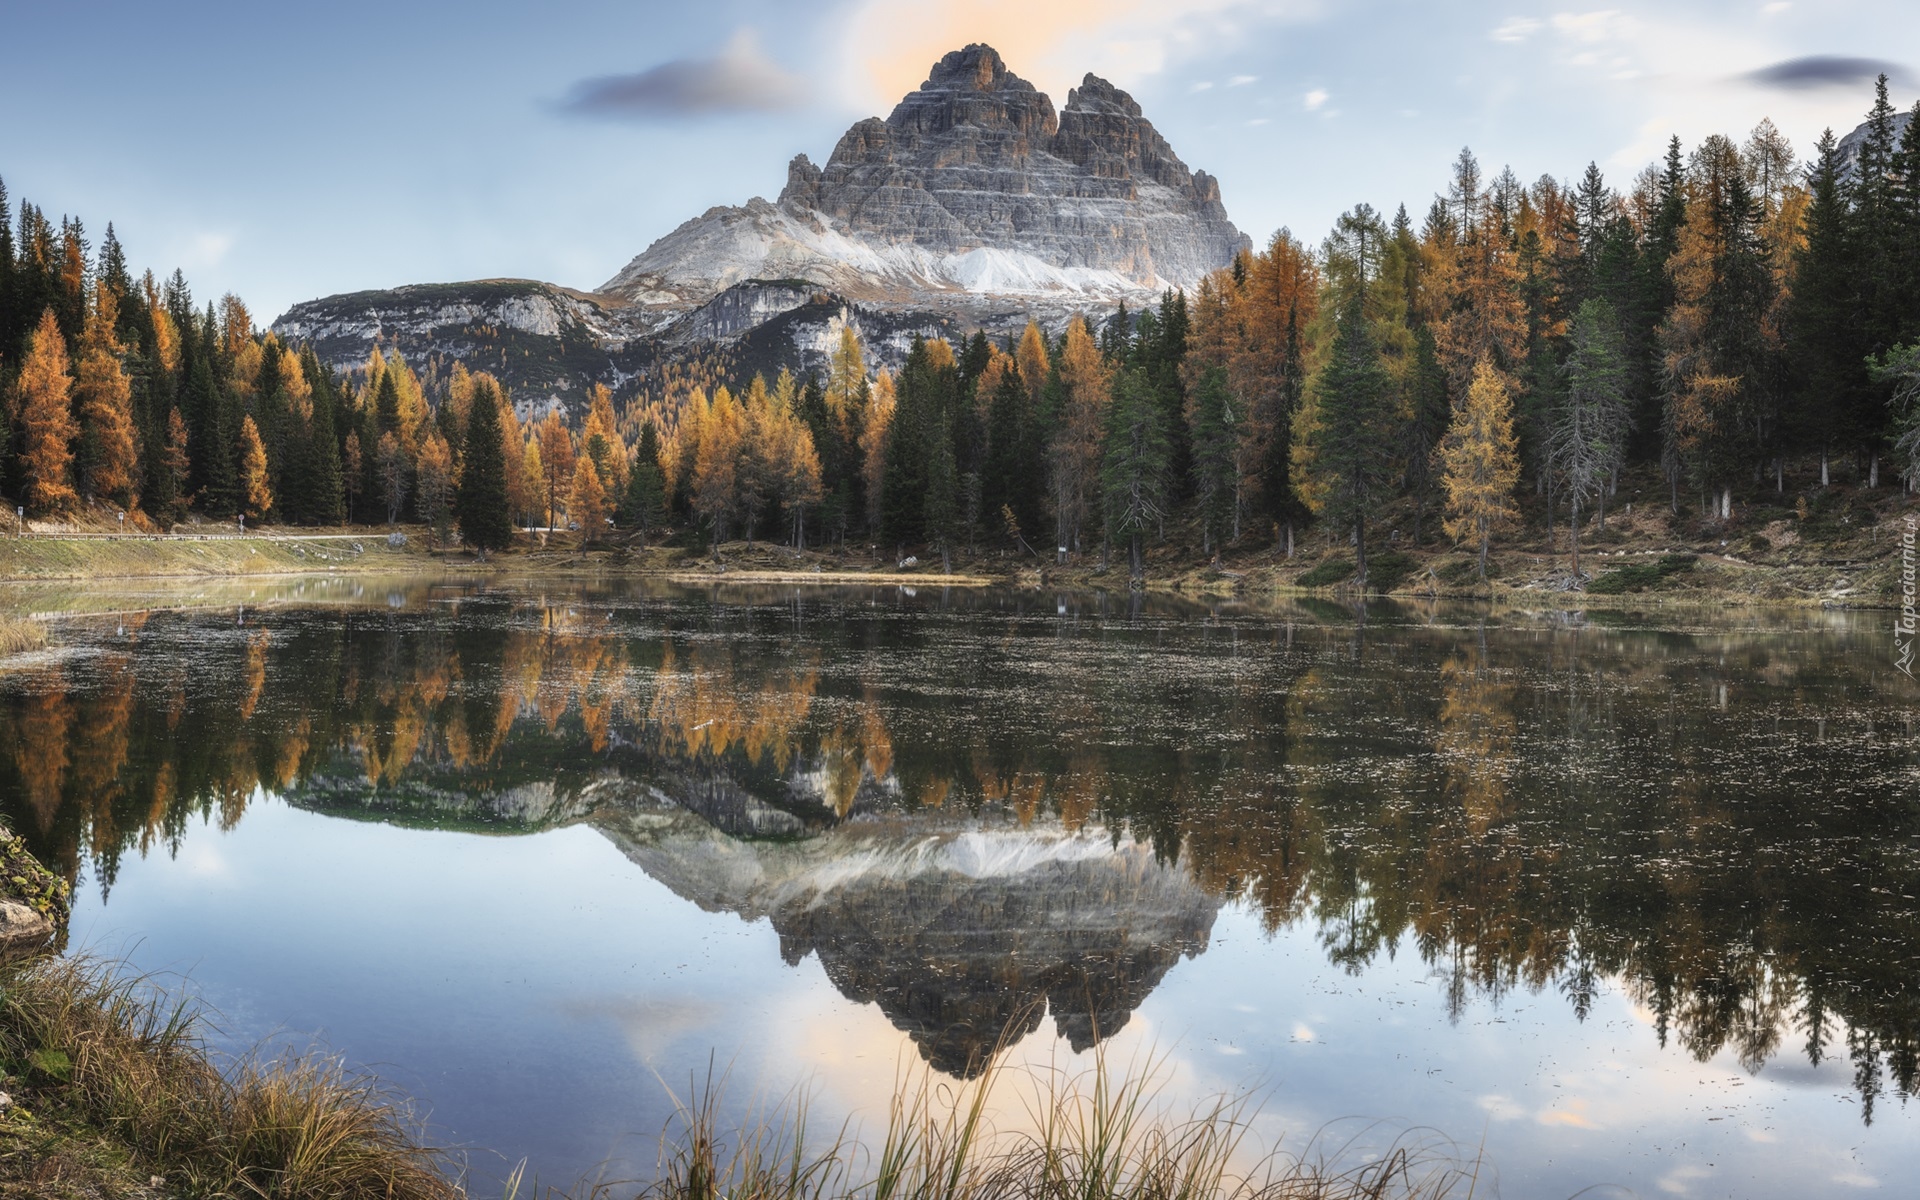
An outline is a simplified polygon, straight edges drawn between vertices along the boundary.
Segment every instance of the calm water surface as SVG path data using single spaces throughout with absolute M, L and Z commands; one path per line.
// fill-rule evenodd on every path
M 483 1181 L 525 1159 L 544 1181 L 646 1176 L 675 1089 L 716 1059 L 732 1066 L 732 1103 L 804 1083 L 821 1124 L 879 1112 L 903 1062 L 965 1077 L 1010 1024 L 1023 1060 L 1069 1064 L 1163 1053 L 1170 1097 L 1260 1088 L 1268 1136 L 1378 1139 L 1425 1127 L 1487 1151 L 1503 1195 L 1798 1196 L 1911 1189 L 1920 1167 L 1920 810 L 1919 691 L 1892 667 L 1885 615 L 1576 616 L 1320 604 L 1254 611 L 1034 593 L 683 589 L 654 585 L 374 588 L 334 582 L 281 599 L 356 593 L 351 602 L 161 611 L 70 619 L 61 650 L 0 672 L 0 809 L 79 890 L 71 943 L 184 977 L 219 1012 L 222 1043 L 320 1042 L 413 1093 Z

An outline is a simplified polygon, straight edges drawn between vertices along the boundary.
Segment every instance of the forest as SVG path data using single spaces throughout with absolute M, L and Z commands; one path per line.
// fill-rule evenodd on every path
M 1882 78 L 1855 154 L 1824 134 L 1806 163 L 1773 124 L 1669 151 L 1621 188 L 1591 164 L 1575 182 L 1489 174 L 1464 150 L 1422 219 L 1356 204 L 1314 248 L 1285 230 L 1186 293 L 1006 339 L 918 340 L 897 373 L 878 368 L 850 321 L 822 373 L 723 379 L 695 370 L 665 376 L 665 402 L 623 401 L 596 384 L 577 430 L 557 411 L 519 410 L 494 377 L 458 365 L 426 378 L 389 350 L 344 373 L 256 326 L 237 296 L 198 306 L 182 273 L 134 275 L 111 224 L 95 249 L 78 217 L 53 222 L 26 200 L 0 228 L 0 490 L 35 517 L 112 509 L 136 529 L 165 528 L 187 517 L 296 525 L 417 521 L 482 552 L 510 547 L 516 527 L 578 529 L 581 542 L 673 531 L 714 546 L 739 537 L 940 557 L 987 548 L 1050 560 L 1121 556 L 1137 579 L 1148 546 L 1171 544 L 1207 556 L 1260 546 L 1290 556 L 1303 529 L 1316 524 L 1352 548 L 1361 586 L 1387 510 L 1419 546 L 1440 538 L 1478 556 L 1522 523 L 1565 535 L 1578 581 L 1581 532 L 1603 524 L 1624 470 L 1656 471 L 1672 510 L 1724 522 L 1757 497 L 1836 486 L 1920 485 L 1920 115 L 1899 127 Z

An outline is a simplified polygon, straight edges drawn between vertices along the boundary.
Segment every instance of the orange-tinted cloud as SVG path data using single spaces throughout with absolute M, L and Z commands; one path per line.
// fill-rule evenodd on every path
M 884 107 L 925 81 L 929 67 L 945 53 L 973 42 L 986 42 L 999 51 L 1009 68 L 1064 104 L 1066 90 L 1090 70 L 1124 86 L 1163 69 L 1171 59 L 1208 48 L 1215 35 L 1241 21 L 1263 16 L 1298 15 L 1316 6 L 1304 0 L 1284 4 L 1257 0 L 1192 0 L 1174 5 L 1143 0 L 920 0 L 863 0 L 847 23 L 848 78 L 866 94 L 857 98 Z

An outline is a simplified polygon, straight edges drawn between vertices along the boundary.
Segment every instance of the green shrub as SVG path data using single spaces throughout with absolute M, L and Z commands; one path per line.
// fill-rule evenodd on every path
M 1383 594 L 1391 592 L 1416 570 L 1417 565 L 1411 557 L 1398 552 L 1390 551 L 1378 554 L 1369 560 L 1367 591 Z
M 1344 557 L 1335 557 L 1324 561 L 1300 575 L 1295 581 L 1297 586 L 1306 587 L 1329 587 L 1344 581 L 1353 575 L 1355 569 L 1353 561 Z
M 1630 593 L 1658 586 L 1670 576 L 1693 568 L 1698 561 L 1696 556 L 1688 554 L 1665 555 L 1656 563 L 1627 566 L 1613 570 L 1591 581 L 1585 589 L 1589 594 L 1610 595 Z

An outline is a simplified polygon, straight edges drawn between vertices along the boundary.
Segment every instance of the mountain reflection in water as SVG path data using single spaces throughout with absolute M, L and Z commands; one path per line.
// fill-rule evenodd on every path
M 327 815 L 506 833 L 589 823 L 651 877 L 698 907 L 771 922 L 790 965 L 814 953 L 842 995 L 878 1006 L 939 1070 L 967 1074 L 1009 1026 L 1031 1033 L 1047 1014 L 1076 1050 L 1120 1028 L 1181 956 L 1203 953 L 1221 904 L 1248 903 L 1270 930 L 1309 923 L 1331 960 L 1354 972 L 1408 947 L 1442 977 L 1454 1012 L 1473 996 L 1552 988 L 1583 1017 L 1610 981 L 1650 1013 L 1655 1034 L 1703 1059 L 1729 1047 L 1753 1070 L 1779 1055 L 1850 1058 L 1864 1116 L 1887 1087 L 1904 1099 L 1920 1072 L 1920 800 L 1911 715 L 1871 632 L 1667 632 L 1531 621 L 1509 626 L 1303 611 L 1217 622 L 1122 613 L 1108 620 L 1050 597 L 984 597 L 922 620 L 941 601 L 890 593 L 814 599 L 473 595 L 419 609 L 125 617 L 82 653 L 9 673 L 0 692 L 0 795 L 9 819 L 49 863 L 110 893 L 121 856 L 168 851 L 197 816 L 231 827 L 262 790 Z

